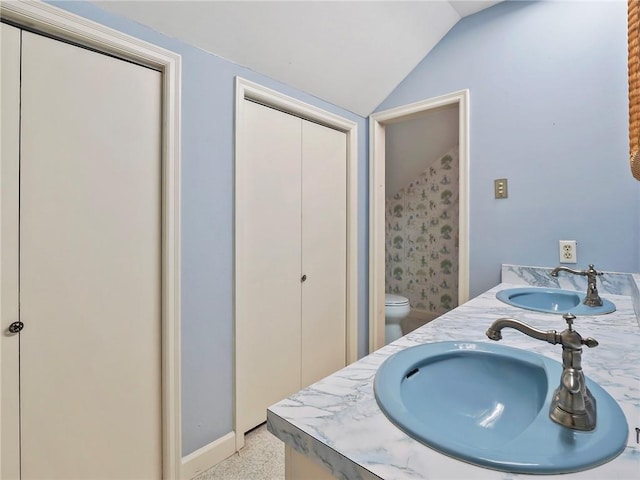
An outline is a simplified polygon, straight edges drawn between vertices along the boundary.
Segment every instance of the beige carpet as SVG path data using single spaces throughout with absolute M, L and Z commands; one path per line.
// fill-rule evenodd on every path
M 284 463 L 284 443 L 267 431 L 266 423 L 247 433 L 245 440 L 245 447 L 239 452 L 233 455 L 217 465 L 197 476 L 194 480 L 283 480 L 285 476 Z

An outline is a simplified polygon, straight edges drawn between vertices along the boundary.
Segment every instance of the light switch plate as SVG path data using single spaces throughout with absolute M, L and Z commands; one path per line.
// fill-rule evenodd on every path
M 502 178 L 494 180 L 494 193 L 496 199 L 501 199 L 508 198 L 508 182 L 506 178 Z

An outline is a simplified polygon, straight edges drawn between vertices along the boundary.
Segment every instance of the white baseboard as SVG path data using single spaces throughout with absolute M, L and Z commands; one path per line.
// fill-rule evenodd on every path
M 189 480 L 206 470 L 232 455 L 236 452 L 236 437 L 235 432 L 231 432 L 186 456 L 182 458 L 181 475 L 181 480 Z

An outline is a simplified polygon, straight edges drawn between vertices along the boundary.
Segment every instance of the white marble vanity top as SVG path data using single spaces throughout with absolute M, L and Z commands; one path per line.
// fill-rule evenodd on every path
M 336 477 L 352 480 L 361 479 L 512 479 L 529 476 L 496 471 L 475 466 L 440 454 L 408 436 L 392 424 L 377 406 L 373 391 L 373 382 L 377 369 L 386 358 L 399 350 L 422 343 L 454 340 L 489 341 L 485 335 L 486 328 L 497 318 L 511 316 L 540 329 L 564 330 L 565 325 L 561 316 L 527 311 L 506 305 L 494 297 L 499 290 L 525 284 L 557 287 L 583 291 L 581 283 L 574 283 L 579 277 L 570 276 L 548 280 L 545 270 L 534 267 L 503 266 L 503 283 L 407 335 L 269 408 L 267 418 L 269 431 L 300 453 L 328 467 Z M 640 427 L 640 331 L 637 311 L 640 298 L 638 291 L 640 276 L 625 274 L 604 275 L 598 285 L 601 296 L 611 300 L 618 310 L 610 315 L 577 317 L 574 326 L 582 335 L 596 338 L 600 344 L 597 348 L 584 350 L 582 363 L 585 374 L 600 384 L 621 406 L 629 423 L 629 435 L 627 447 L 621 455 L 609 463 L 593 469 L 564 475 L 544 475 L 545 479 L 595 479 L 640 480 L 640 445 L 636 443 L 636 427 Z M 561 362 L 561 347 L 532 339 L 514 330 L 504 329 L 502 344 L 534 351 Z M 473 394 L 472 381 L 468 390 Z

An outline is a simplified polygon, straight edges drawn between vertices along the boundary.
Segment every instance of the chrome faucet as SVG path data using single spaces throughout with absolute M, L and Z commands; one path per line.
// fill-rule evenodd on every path
M 581 271 L 562 266 L 554 268 L 550 273 L 550 276 L 557 277 L 559 271 L 565 271 L 576 275 L 587 276 L 587 283 L 588 281 L 587 292 L 583 304 L 592 307 L 598 307 L 603 305 L 603 302 L 598 293 L 596 284 L 597 276 L 604 274 L 601 272 L 597 272 L 595 269 L 593 264 L 589 264 L 589 269 Z
M 576 317 L 570 313 L 563 316 L 569 327 L 560 333 L 553 330 L 545 331 L 537 329 L 515 319 L 509 318 L 501 318 L 493 322 L 486 333 L 488 338 L 497 341 L 502 338 L 501 329 L 508 327 L 515 329 L 535 339 L 546 341 L 552 344 L 561 344 L 563 349 L 562 357 L 563 369 L 559 385 L 554 393 L 549 412 L 550 419 L 563 426 L 576 430 L 589 431 L 596 428 L 596 401 L 587 387 L 585 377 L 581 367 L 582 344 L 592 348 L 597 346 L 598 342 L 592 338 L 583 339 L 579 333 L 572 329 L 572 324 Z

